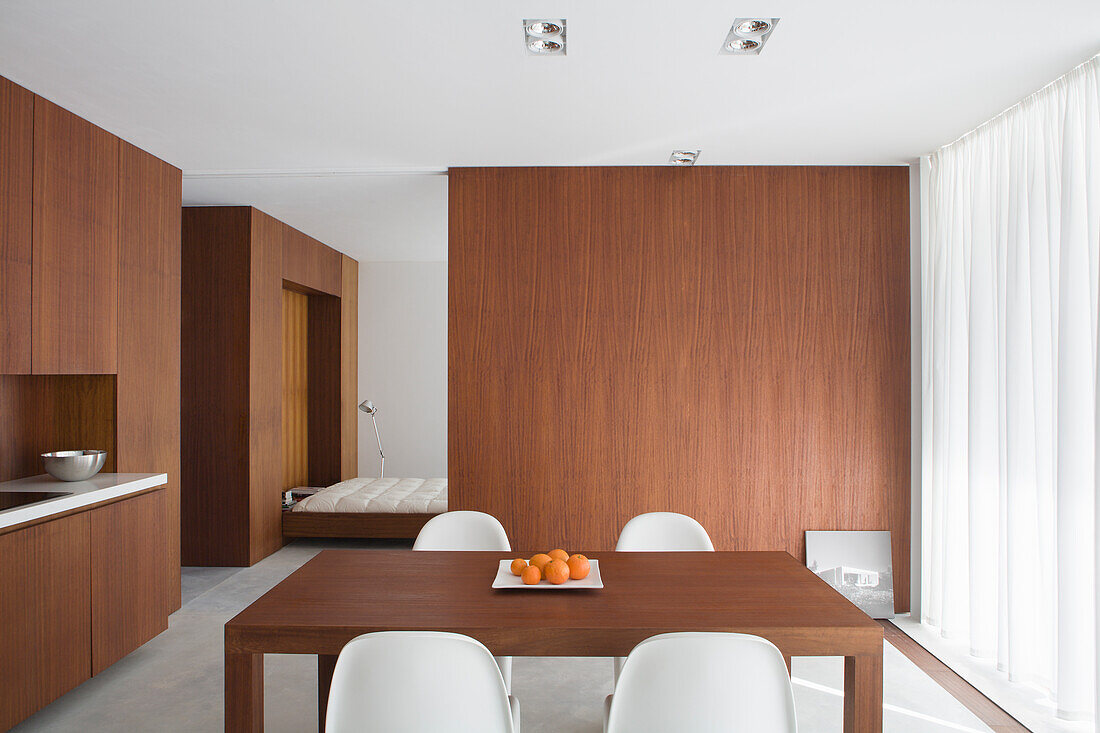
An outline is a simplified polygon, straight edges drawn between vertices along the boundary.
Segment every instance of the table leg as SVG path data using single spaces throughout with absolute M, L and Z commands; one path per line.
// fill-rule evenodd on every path
M 844 733 L 881 733 L 883 721 L 882 699 L 883 693 L 883 662 L 881 650 L 879 654 L 849 657 L 845 657 L 844 670 Z
M 263 654 L 232 652 L 227 650 L 225 654 L 225 732 L 230 733 L 261 733 L 263 729 L 264 704 L 263 697 Z
M 323 733 L 325 729 L 326 714 L 333 673 L 337 659 L 337 655 L 317 655 L 318 673 L 318 732 Z

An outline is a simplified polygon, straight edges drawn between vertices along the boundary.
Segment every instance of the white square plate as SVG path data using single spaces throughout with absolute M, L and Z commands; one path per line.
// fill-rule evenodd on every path
M 513 575 L 510 568 L 512 560 L 506 559 L 500 561 L 497 575 L 491 587 L 495 589 L 557 590 L 574 590 L 603 588 L 598 561 L 590 558 L 590 572 L 583 580 L 571 580 L 556 585 L 544 580 L 534 585 L 525 585 L 519 576 Z

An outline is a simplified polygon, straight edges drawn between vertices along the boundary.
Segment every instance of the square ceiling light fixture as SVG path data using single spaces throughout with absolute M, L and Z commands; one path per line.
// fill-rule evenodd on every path
M 524 27 L 524 40 L 527 55 L 536 56 L 566 56 L 566 19 L 524 19 L 523 23 Z
M 674 150 L 669 159 L 669 163 L 679 166 L 693 166 L 702 150 L 696 149 L 694 150 Z
M 753 18 L 736 18 L 721 48 L 719 53 L 723 55 L 759 55 L 773 32 L 780 19 L 776 18 Z

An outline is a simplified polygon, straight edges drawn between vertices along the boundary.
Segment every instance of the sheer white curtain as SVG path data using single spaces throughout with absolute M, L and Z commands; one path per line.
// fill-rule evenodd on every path
M 923 404 L 922 619 L 948 637 L 967 641 L 973 655 L 993 659 L 1011 679 L 1038 685 L 1049 691 L 1061 718 L 1091 718 L 1096 702 L 1096 618 L 1098 405 L 1098 289 L 1100 221 L 1100 55 L 959 140 L 933 153 L 927 161 L 926 232 L 922 246 L 922 398 Z

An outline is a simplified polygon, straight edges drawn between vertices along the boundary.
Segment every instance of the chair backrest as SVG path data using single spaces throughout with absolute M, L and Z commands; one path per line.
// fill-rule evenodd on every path
M 371 633 L 356 637 L 343 648 L 336 663 L 330 688 L 325 730 L 329 733 L 369 733 L 385 731 L 433 732 L 438 731 L 502 733 L 512 733 L 513 727 L 508 697 L 499 669 L 490 652 L 480 642 L 464 635 L 440 632 L 397 631 Z
M 670 512 L 654 512 L 638 515 L 628 521 L 621 531 L 615 551 L 713 551 L 714 547 L 705 529 L 694 519 L 686 515 Z
M 505 530 L 496 518 L 486 513 L 474 511 L 453 511 L 437 515 L 428 521 L 420 531 L 413 546 L 415 550 L 511 551 L 511 547 Z
M 628 656 L 612 698 L 606 729 L 607 733 L 665 731 L 742 731 L 756 733 L 797 733 L 793 692 L 783 657 L 776 647 L 763 638 L 746 634 L 686 632 L 654 636 L 638 644 Z

